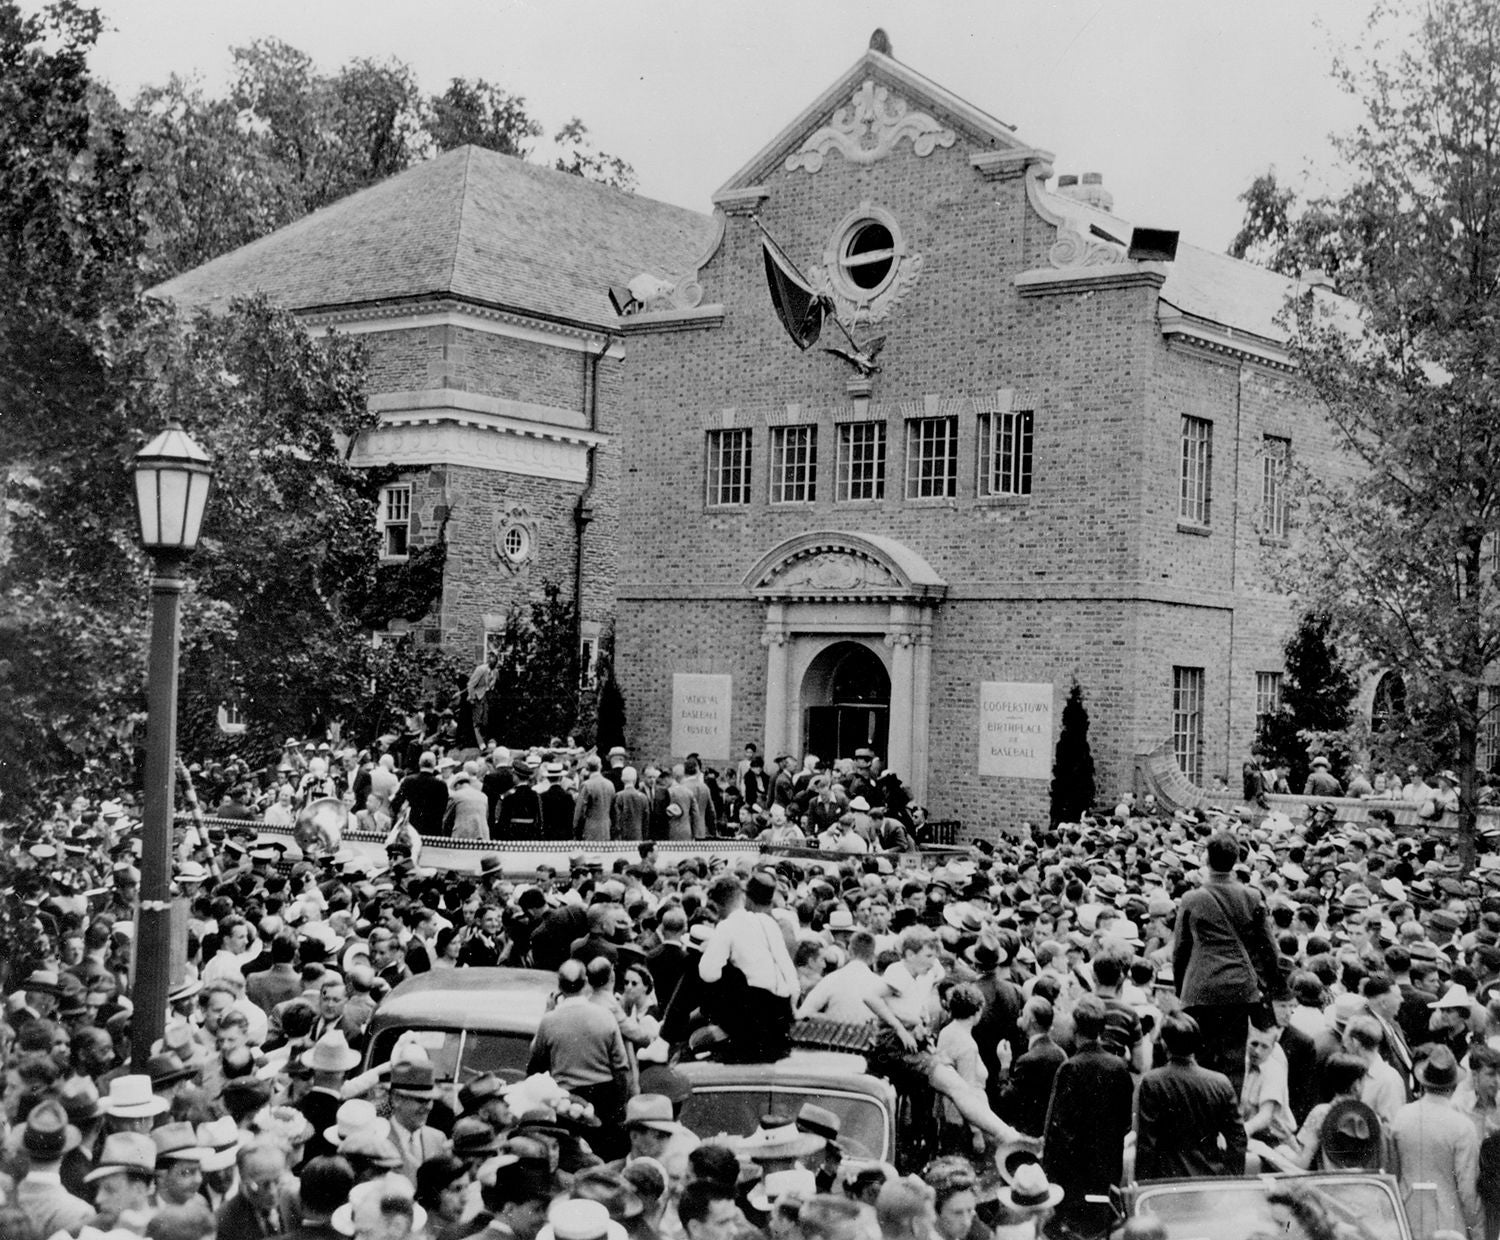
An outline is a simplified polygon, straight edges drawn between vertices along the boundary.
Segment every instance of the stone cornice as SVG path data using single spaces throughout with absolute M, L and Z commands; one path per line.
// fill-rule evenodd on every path
M 700 330 L 709 330 L 723 326 L 726 310 L 720 303 L 683 309 L 644 311 L 623 317 L 619 320 L 617 331 L 623 335 Z
M 1161 264 L 1127 261 L 1058 269 L 1037 269 L 1020 273 L 1013 278 L 1020 296 L 1030 298 L 1099 291 L 1104 289 L 1150 287 L 1159 289 L 1165 282 L 1166 274 Z
M 763 185 L 722 190 L 713 196 L 714 205 L 722 209 L 726 215 L 752 215 L 758 210 L 760 205 L 769 195 L 769 189 Z
M 1286 372 L 1295 372 L 1298 368 L 1286 347 L 1278 342 L 1221 324 L 1191 316 L 1164 301 L 1158 303 L 1158 323 L 1165 340 L 1236 360 L 1256 362 L 1269 368 Z
M 983 180 L 992 181 L 1011 179 L 1022 175 L 1031 167 L 1040 165 L 1039 176 L 1044 179 L 1052 174 L 1052 153 L 1036 149 L 1010 149 L 978 151 L 970 156 L 970 162 Z
M 303 312 L 297 317 L 310 328 L 328 328 L 348 335 L 417 329 L 433 326 L 454 326 L 502 337 L 524 340 L 570 351 L 597 353 L 608 343 L 608 356 L 617 360 L 624 356 L 613 329 L 607 332 L 446 297 L 388 303 L 374 303 Z
M 369 408 L 380 415 L 381 426 L 454 424 L 499 433 L 593 447 L 608 443 L 608 437 L 588 429 L 583 414 L 579 411 L 512 400 L 459 390 L 440 388 L 404 392 L 371 394 Z

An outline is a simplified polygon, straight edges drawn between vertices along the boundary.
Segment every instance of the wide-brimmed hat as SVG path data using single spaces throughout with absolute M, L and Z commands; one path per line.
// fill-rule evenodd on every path
M 316 1071 L 337 1072 L 347 1072 L 360 1063 L 360 1054 L 351 1048 L 342 1029 L 336 1027 L 325 1032 L 310 1049 L 301 1054 L 300 1061 L 306 1066 Z
M 739 1140 L 737 1151 L 741 1157 L 756 1161 L 798 1158 L 820 1152 L 827 1146 L 827 1139 L 799 1131 L 793 1119 L 777 1115 L 765 1115 L 754 1133 Z
M 817 1194 L 816 1176 L 812 1170 L 802 1167 L 794 1167 L 770 1173 L 748 1190 L 747 1197 L 749 1204 L 761 1213 L 768 1213 L 785 1198 L 795 1197 L 806 1200 Z
M 151 1056 L 146 1065 L 147 1073 L 150 1078 L 153 1090 L 161 1090 L 183 1081 L 196 1077 L 198 1068 L 186 1065 L 174 1052 L 164 1051 L 156 1055 Z
M 1008 1183 L 1012 1182 L 1020 1168 L 1029 1164 L 1038 1164 L 1040 1160 L 1033 1143 L 1023 1143 L 1018 1140 L 999 1145 L 994 1157 L 994 1162 L 1003 1182 Z
M 1381 1124 L 1374 1110 L 1358 1099 L 1344 1098 L 1331 1104 L 1325 1116 L 1321 1130 L 1320 1147 L 1325 1160 L 1334 1168 L 1373 1168 L 1377 1167 L 1381 1143 Z
M 1450 984 L 1441 996 L 1436 1000 L 1427 1004 L 1428 1009 L 1440 1010 L 1447 1009 L 1471 1010 L 1473 1005 L 1471 997 L 1465 987 L 1456 982 Z
M 419 1235 L 424 1231 L 427 1220 L 426 1209 L 414 1201 L 415 1193 L 413 1185 L 402 1175 L 388 1174 L 382 1177 L 356 1185 L 350 1192 L 349 1200 L 336 1209 L 330 1219 L 331 1226 L 342 1235 L 355 1235 L 353 1216 L 354 1209 L 368 1196 L 380 1200 L 395 1196 L 404 1197 L 411 1201 L 413 1218 L 411 1235 Z
M 103 1114 L 120 1118 L 145 1118 L 161 1114 L 169 1109 L 170 1104 L 166 1099 L 153 1094 L 151 1077 L 144 1074 L 131 1074 L 114 1078 L 111 1082 L 108 1096 L 101 1101 L 101 1110 Z
M 683 1126 L 674 1119 L 671 1100 L 662 1094 L 646 1093 L 633 1096 L 626 1103 L 624 1122 L 625 1127 L 643 1127 L 670 1134 L 674 1134 L 683 1131 Z
M 430 1061 L 418 1061 L 404 1060 L 393 1065 L 388 1080 L 389 1093 L 410 1097 L 436 1099 L 441 1096 L 435 1084 L 435 1071 Z
M 169 1005 L 173 1005 L 194 997 L 203 990 L 203 982 L 198 978 L 192 978 L 186 980 L 176 987 L 170 990 L 168 996 Z
M 499 1152 L 501 1143 L 499 1135 L 492 1126 L 478 1116 L 466 1115 L 456 1120 L 450 1135 L 450 1141 L 454 1155 L 462 1159 L 481 1157 Z
M 200 1123 L 196 1131 L 196 1142 L 204 1151 L 201 1161 L 202 1170 L 207 1173 L 224 1170 L 233 1165 L 244 1139 L 240 1130 L 231 1116 L 224 1116 L 217 1119 Z
M 538 1232 L 537 1240 L 626 1240 L 627 1232 L 622 1224 L 612 1219 L 605 1205 L 593 1200 L 567 1198 L 554 1202 L 548 1211 L 548 1223 Z
M 211 1151 L 200 1143 L 193 1125 L 184 1121 L 165 1124 L 154 1128 L 150 1135 L 156 1146 L 158 1163 L 171 1160 L 189 1161 L 201 1164 Z
M 502 858 L 495 854 L 486 854 L 480 858 L 479 867 L 481 875 L 488 875 L 501 872 L 503 868 Z
M 943 910 L 943 919 L 949 926 L 965 935 L 977 935 L 983 930 L 984 922 L 981 913 L 969 902 L 948 903 Z
M 88 1183 L 122 1171 L 154 1176 L 157 1154 L 156 1146 L 150 1136 L 133 1132 L 111 1133 L 106 1139 L 100 1155 L 93 1169 L 84 1176 L 84 1182 Z
M 1416 1081 L 1426 1089 L 1441 1092 L 1451 1091 L 1458 1082 L 1458 1066 L 1452 1051 L 1442 1044 L 1433 1044 L 1431 1050 L 1423 1057 L 1418 1060 L 1414 1073 Z
M 68 1081 L 59 1088 L 58 1098 L 70 1122 L 80 1126 L 90 1123 L 103 1115 L 100 1096 L 96 1085 L 90 1077 L 78 1077 Z
M 1018 1167 L 1009 1183 L 1002 1185 L 998 1192 L 999 1199 L 1009 1209 L 1019 1211 L 1037 1210 L 1054 1207 L 1063 1199 L 1064 1191 L 1060 1186 L 1050 1183 L 1040 1164 L 1035 1162 L 1026 1162 Z
M 348 1136 L 361 1131 L 370 1131 L 382 1139 L 389 1135 L 389 1120 L 378 1115 L 374 1104 L 365 1099 L 355 1098 L 343 1102 L 337 1109 L 335 1123 L 323 1130 L 323 1138 L 330 1146 L 338 1147 Z
M 82 1138 L 78 1128 L 71 1123 L 63 1105 L 55 1099 L 45 1098 L 32 1107 L 21 1129 L 21 1147 L 34 1159 L 47 1162 L 58 1160 L 81 1143 Z

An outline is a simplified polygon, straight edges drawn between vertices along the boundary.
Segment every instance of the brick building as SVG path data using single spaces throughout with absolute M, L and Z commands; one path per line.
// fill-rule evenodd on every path
M 465 147 L 428 161 L 166 283 L 153 292 L 187 305 L 211 307 L 256 292 L 297 313 L 310 327 L 360 335 L 370 350 L 370 401 L 381 423 L 352 447 L 356 463 L 398 467 L 399 475 L 382 493 L 380 520 L 384 554 L 396 560 L 445 531 L 447 560 L 441 605 L 418 629 L 422 641 L 444 641 L 477 662 L 489 635 L 502 631 L 509 608 L 541 597 L 543 582 L 555 582 L 580 603 L 584 644 L 594 644 L 612 612 L 618 538 L 618 376 L 623 356 L 609 286 L 690 268 L 713 235 L 708 218 L 479 148 Z
M 752 739 L 772 753 L 846 755 L 864 743 L 881 752 L 933 810 L 979 827 L 1045 812 L 1056 723 L 1073 678 L 1083 686 L 1102 797 L 1132 785 L 1135 757 L 1170 736 L 1190 777 L 1237 776 L 1257 721 L 1278 691 L 1289 605 L 1268 585 L 1264 551 L 1287 537 L 1284 475 L 1288 454 L 1329 453 L 1328 431 L 1296 390 L 1275 318 L 1289 289 L 1280 276 L 1183 244 L 1171 262 L 1129 258 L 1133 232 L 1096 183 L 1049 189 L 1053 158 L 1001 123 L 877 50 L 867 52 L 714 195 L 723 240 L 697 273 L 692 304 L 626 318 L 621 422 L 652 431 L 624 438 L 616 661 L 640 750 L 661 754 L 703 738 L 705 757 L 724 758 Z M 856 340 L 885 337 L 874 374 L 818 347 L 798 353 L 769 303 L 761 225 L 816 286 L 831 296 Z M 830 323 L 819 344 L 849 348 Z
M 365 334 L 382 426 L 355 446 L 358 460 L 402 467 L 383 514 L 393 555 L 447 526 L 449 564 L 441 608 L 426 631 L 476 655 L 511 603 L 535 596 L 544 577 L 581 593 L 587 640 L 614 614 L 618 671 L 637 755 L 733 758 L 749 740 L 771 753 L 845 755 L 866 744 L 880 751 L 934 813 L 980 828 L 1045 812 L 1057 717 L 1074 677 L 1084 689 L 1102 797 L 1132 785 L 1137 756 L 1169 738 L 1190 778 L 1236 777 L 1261 713 L 1277 695 L 1290 607 L 1269 585 L 1265 552 L 1286 541 L 1286 460 L 1332 461 L 1328 429 L 1299 391 L 1275 320 L 1290 289 L 1280 276 L 1183 244 L 1167 262 L 1131 247 L 1163 243 L 1116 216 L 1098 178 L 1053 182 L 1052 155 L 881 51 L 872 48 L 726 183 L 705 217 L 468 147 L 427 163 L 167 284 L 162 292 L 197 304 L 260 288 L 316 325 Z M 823 350 L 858 351 L 830 322 L 805 354 L 790 342 L 768 298 L 762 226 L 831 301 L 878 369 Z

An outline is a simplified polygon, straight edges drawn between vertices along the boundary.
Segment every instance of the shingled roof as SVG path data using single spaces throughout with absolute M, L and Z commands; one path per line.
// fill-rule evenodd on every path
M 715 232 L 710 216 L 627 193 L 478 147 L 465 145 L 312 213 L 276 232 L 175 277 L 152 290 L 153 295 L 189 305 L 225 305 L 230 298 L 260 292 L 287 309 L 308 310 L 444 295 L 565 322 L 605 326 L 617 320 L 606 290 L 644 273 L 676 280 L 701 259 Z

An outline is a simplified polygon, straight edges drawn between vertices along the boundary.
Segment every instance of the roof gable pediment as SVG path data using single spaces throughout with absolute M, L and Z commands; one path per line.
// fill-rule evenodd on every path
M 1016 136 L 1013 127 L 985 113 L 892 57 L 871 48 L 719 189 L 715 197 L 762 183 L 774 171 L 815 173 L 831 158 L 869 165 L 898 150 L 910 149 L 921 157 L 959 142 L 974 150 L 1030 150 L 1029 145 Z

